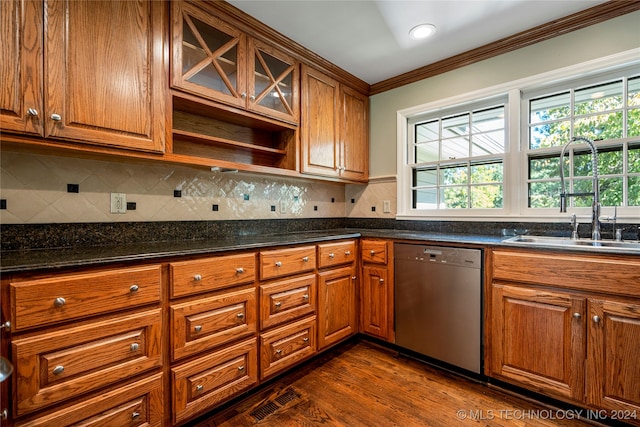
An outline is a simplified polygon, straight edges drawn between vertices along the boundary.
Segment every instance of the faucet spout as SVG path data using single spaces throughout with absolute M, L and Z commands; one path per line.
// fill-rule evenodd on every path
M 563 146 L 561 151 L 559 167 L 561 185 L 560 202 L 560 212 L 566 212 L 566 197 L 589 196 L 593 196 L 592 209 L 592 240 L 600 240 L 601 236 L 600 231 L 600 198 L 599 189 L 598 166 L 598 155 L 597 148 L 592 140 L 581 136 L 573 138 Z M 586 193 L 566 193 L 565 184 L 563 166 L 563 160 L 567 149 L 570 144 L 577 141 L 586 142 L 591 150 L 592 159 L 593 191 Z

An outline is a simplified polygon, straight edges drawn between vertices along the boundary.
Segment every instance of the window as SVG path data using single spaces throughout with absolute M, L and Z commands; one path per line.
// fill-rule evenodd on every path
M 432 114 L 423 115 L 410 120 L 412 140 L 408 154 L 408 162 L 412 170 L 411 191 L 412 208 L 418 210 L 499 209 L 503 208 L 503 168 L 505 148 L 506 110 L 504 98 Z
M 630 68 L 613 75 L 604 75 L 584 81 L 576 80 L 562 87 L 542 89 L 524 96 L 528 116 L 527 129 L 527 147 L 526 151 L 528 172 L 527 182 L 528 208 L 559 208 L 560 181 L 559 176 L 560 154 L 562 147 L 575 136 L 583 136 L 595 141 L 598 151 L 598 170 L 601 201 L 602 206 L 640 206 L 637 187 L 640 182 L 637 160 L 640 155 L 640 75 L 632 75 Z M 584 193 L 593 191 L 591 152 L 585 145 L 576 142 L 568 147 L 568 155 L 563 161 L 566 191 Z M 572 197 L 567 204 L 574 207 L 587 207 L 592 205 L 592 197 Z

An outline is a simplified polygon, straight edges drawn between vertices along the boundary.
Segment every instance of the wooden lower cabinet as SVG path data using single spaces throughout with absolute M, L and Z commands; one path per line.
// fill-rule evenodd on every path
M 390 334 L 389 321 L 389 307 L 390 303 L 388 270 L 384 267 L 370 266 L 365 266 L 361 269 L 363 271 L 360 288 L 361 292 L 360 294 L 361 302 L 360 307 L 361 331 L 381 338 L 388 339 Z
M 318 275 L 318 350 L 336 343 L 356 333 L 357 329 L 355 300 L 356 296 L 356 285 L 355 265 L 319 272 Z
M 317 351 L 316 338 L 316 317 L 312 316 L 265 333 L 261 334 L 260 339 L 260 380 L 264 379 L 284 370 L 313 355 Z
M 172 401 L 172 423 L 178 423 L 183 422 L 208 409 L 212 409 L 216 405 L 245 390 L 256 384 L 258 380 L 257 355 L 257 338 L 252 338 L 175 367 L 171 369 Z

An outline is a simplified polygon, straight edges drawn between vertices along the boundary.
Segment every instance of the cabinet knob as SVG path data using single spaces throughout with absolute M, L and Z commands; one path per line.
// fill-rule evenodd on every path
M 332 259 L 335 257 L 335 254 L 333 253 L 331 253 L 327 256 Z
M 371 250 L 370 253 L 371 255 L 375 255 L 375 250 Z
M 9 321 L 7 321 L 0 325 L 0 329 L 1 328 L 6 331 L 10 331 L 11 329 L 11 322 Z
M 302 260 L 303 262 L 307 262 L 309 261 L 309 257 L 307 256 L 303 257 Z
M 236 267 L 236 272 L 237 274 L 241 274 L 245 272 L 244 268 L 240 267 L 238 267 L 237 269 Z
M 599 323 L 601 320 L 601 318 L 599 316 L 595 315 L 594 314 L 593 318 L 592 318 L 595 323 Z
M 140 413 L 138 412 L 133 412 L 132 415 L 132 420 L 135 420 L 140 417 Z
M 282 353 L 282 350 L 280 349 L 276 349 L 275 352 L 278 356 L 279 355 Z
M 130 292 L 133 293 L 137 292 L 139 290 L 139 286 L 136 284 L 130 286 Z
M 62 119 L 60 115 L 55 113 L 50 116 L 50 117 L 53 121 L 60 122 Z
M 5 420 L 9 419 L 8 418 L 8 410 L 9 409 L 5 408 L 1 411 L 0 415 L 0 419 Z
M 246 92 L 242 92 L 244 93 L 241 93 L 241 98 L 244 99 L 248 96 L 247 95 Z
M 381 284 L 384 283 L 384 279 L 382 278 L 380 278 L 379 281 Z
M 38 112 L 36 109 L 32 108 L 28 108 L 27 112 L 30 116 L 35 117 L 37 117 L 39 113 Z
M 281 302 L 279 301 L 278 301 L 274 303 L 274 306 L 278 308 L 281 306 Z
M 196 388 L 196 392 L 200 393 L 201 392 L 203 391 L 204 387 L 203 385 L 197 385 Z
M 195 276 L 194 274 L 194 280 L 196 281 L 200 281 L 202 280 L 202 276 L 200 274 L 196 274 Z
M 301 297 L 305 300 L 308 300 L 309 299 L 309 295 L 308 294 L 305 294 Z
M 255 101 L 256 98 L 255 95 L 251 95 L 253 96 L 250 96 L 250 101 L 253 101 L 251 102 Z
M 581 313 L 577 312 L 575 312 L 574 314 L 573 312 L 573 317 L 576 319 L 580 319 L 581 317 Z
M 238 369 L 240 371 L 242 371 L 246 368 L 243 366 L 239 366 Z
M 138 351 L 140 347 L 138 343 L 132 343 L 130 346 L 130 350 L 133 352 Z
M 309 340 L 309 338 L 308 337 L 304 337 L 303 340 L 303 342 L 308 342 Z
M 356 280 L 357 279 L 357 275 L 356 277 L 355 275 L 351 277 L 352 280 Z
M 238 313 L 237 316 L 238 319 L 240 319 L 244 318 L 245 314 L 244 316 L 244 313 Z
M 276 267 L 280 267 L 282 266 L 282 262 L 278 261 L 275 262 Z
M 57 365 L 52 371 L 53 374 L 55 375 L 59 375 L 63 373 L 64 371 L 64 366 L 60 365 Z
M 201 325 L 197 325 L 194 327 L 194 331 L 197 333 L 198 333 L 202 331 L 202 327 Z
M 65 298 L 61 297 L 57 297 L 54 301 L 54 306 L 59 307 L 65 306 L 66 302 Z
M 345 255 L 347 256 L 351 255 L 351 251 L 347 250 L 346 252 L 345 250 Z

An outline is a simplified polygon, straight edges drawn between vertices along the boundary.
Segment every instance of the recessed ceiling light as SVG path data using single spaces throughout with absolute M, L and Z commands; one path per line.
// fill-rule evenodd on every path
M 419 40 L 427 38 L 434 34 L 436 30 L 435 26 L 431 24 L 421 24 L 414 27 L 410 30 L 409 35 L 414 39 Z

